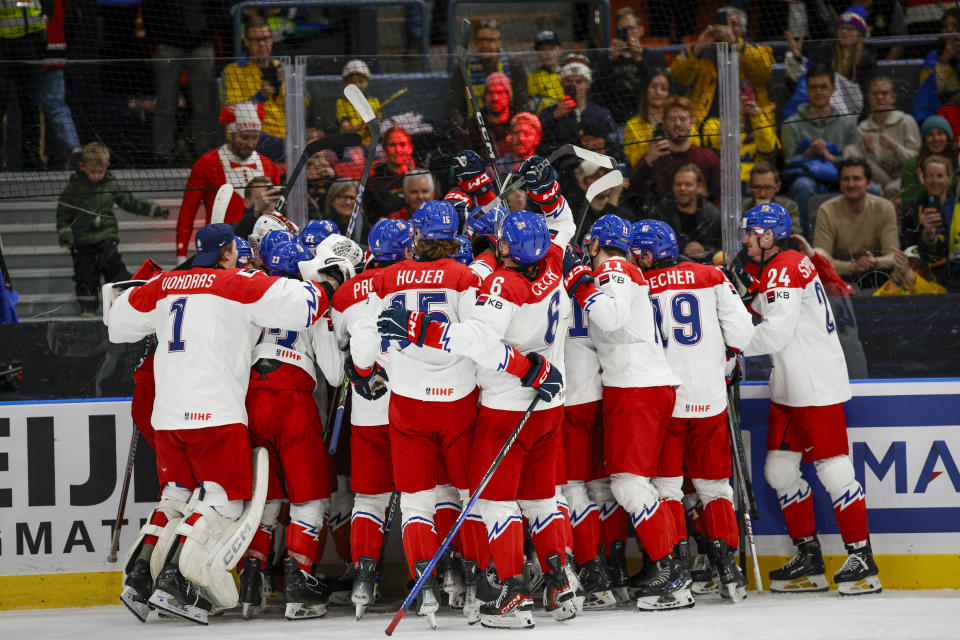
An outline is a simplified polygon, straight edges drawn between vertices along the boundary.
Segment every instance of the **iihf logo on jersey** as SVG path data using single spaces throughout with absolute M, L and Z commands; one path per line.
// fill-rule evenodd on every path
M 184 417 L 184 421 L 206 421 L 212 419 L 212 414 L 208 412 L 204 413 L 198 412 L 185 412 Z
M 431 388 L 427 387 L 429 388 L 425 388 L 425 395 L 430 396 L 451 396 L 455 390 L 452 388 Z

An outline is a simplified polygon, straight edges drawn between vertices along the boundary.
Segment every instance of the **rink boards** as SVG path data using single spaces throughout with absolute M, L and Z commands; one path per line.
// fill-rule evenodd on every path
M 138 450 L 117 563 L 106 562 L 132 430 L 129 398 L 44 402 L 0 403 L 0 609 L 116 604 L 124 555 L 157 496 L 153 455 L 142 441 Z M 885 589 L 960 588 L 960 380 L 956 379 L 866 381 L 853 384 L 854 398 L 845 405 L 853 463 L 866 492 L 872 539 Z M 764 446 L 769 393 L 766 384 L 742 385 L 744 437 L 760 514 L 755 526 L 763 576 L 793 552 L 774 495 L 763 479 Z M 809 467 L 804 473 L 815 490 L 816 513 L 829 574 L 841 565 L 844 555 L 829 499 Z M 401 561 L 396 535 L 387 560 Z M 337 562 L 329 544 L 325 561 Z M 402 574 L 399 563 L 393 573 Z

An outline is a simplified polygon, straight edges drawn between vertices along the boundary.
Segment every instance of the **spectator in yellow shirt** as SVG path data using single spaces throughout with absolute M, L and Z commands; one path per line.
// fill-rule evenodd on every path
M 527 89 L 529 110 L 538 115 L 544 109 L 557 103 L 562 99 L 564 92 L 561 84 L 560 69 L 560 58 L 562 51 L 562 44 L 554 32 L 549 30 L 543 30 L 535 37 L 535 48 L 540 66 L 527 75 Z
M 369 67 L 361 60 L 355 59 L 348 62 L 342 70 L 342 78 L 344 87 L 353 84 L 357 86 L 365 96 L 377 117 L 381 118 L 381 108 L 379 100 L 375 97 L 370 97 L 366 95 L 370 80 L 370 74 Z M 336 100 L 336 117 L 339 124 L 341 133 L 360 133 L 363 146 L 370 143 L 370 134 L 360 115 L 346 99 L 342 97 Z

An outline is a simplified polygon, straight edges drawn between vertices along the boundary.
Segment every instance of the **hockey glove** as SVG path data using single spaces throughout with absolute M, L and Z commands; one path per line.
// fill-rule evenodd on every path
M 410 311 L 396 307 L 389 307 L 380 313 L 377 324 L 378 331 L 381 337 L 390 340 L 408 340 L 417 346 L 423 347 L 425 343 L 432 347 L 440 347 L 436 339 L 428 339 L 428 333 L 436 336 L 441 330 L 441 323 L 432 320 L 428 314 L 414 311 Z
M 358 395 L 367 400 L 373 401 L 383 396 L 389 390 L 387 383 L 389 379 L 386 371 L 376 362 L 372 368 L 363 372 L 357 370 L 350 356 L 345 359 L 344 369 L 345 374 Z
M 726 385 L 732 385 L 738 383 L 742 377 L 742 364 L 743 358 L 741 350 L 730 347 L 726 347 L 725 375 Z
M 563 258 L 564 286 L 569 296 L 573 298 L 578 287 L 594 282 L 591 267 L 582 263 L 582 258 L 572 251 L 568 249 L 564 254 Z
M 561 372 L 552 366 L 550 362 L 541 355 L 535 352 L 523 354 L 529 363 L 529 370 L 519 379 L 522 386 L 534 389 L 544 402 L 551 402 L 563 390 L 563 378 Z
M 733 259 L 728 266 L 722 269 L 735 289 L 737 293 L 745 305 L 749 307 L 758 293 L 759 288 L 759 284 L 746 269 L 738 256 Z
M 494 196 L 492 180 L 487 172 L 486 163 L 477 153 L 471 150 L 465 150 L 455 155 L 453 159 L 453 170 L 460 189 L 480 203 L 485 204 Z
M 528 195 L 546 211 L 552 211 L 554 206 L 561 197 L 560 188 L 554 168 L 542 157 L 534 155 L 523 162 L 517 171 L 524 178 Z

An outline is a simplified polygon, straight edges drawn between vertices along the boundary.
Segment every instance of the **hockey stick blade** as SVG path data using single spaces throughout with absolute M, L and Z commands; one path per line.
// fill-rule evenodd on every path
M 360 116 L 364 123 L 368 124 L 377 117 L 367 99 L 356 85 L 351 84 L 344 88 L 344 95 Z
M 234 192 L 234 187 L 230 184 L 223 184 L 218 189 L 211 211 L 211 223 L 223 223 Z
M 610 169 L 614 168 L 614 161 L 611 157 L 588 150 L 571 144 L 573 153 L 583 160 L 587 161 L 602 167 Z
M 622 185 L 623 181 L 623 177 L 620 171 L 611 171 L 600 178 L 591 184 L 586 193 L 586 198 L 588 202 L 592 202 L 598 195 L 610 189 Z

